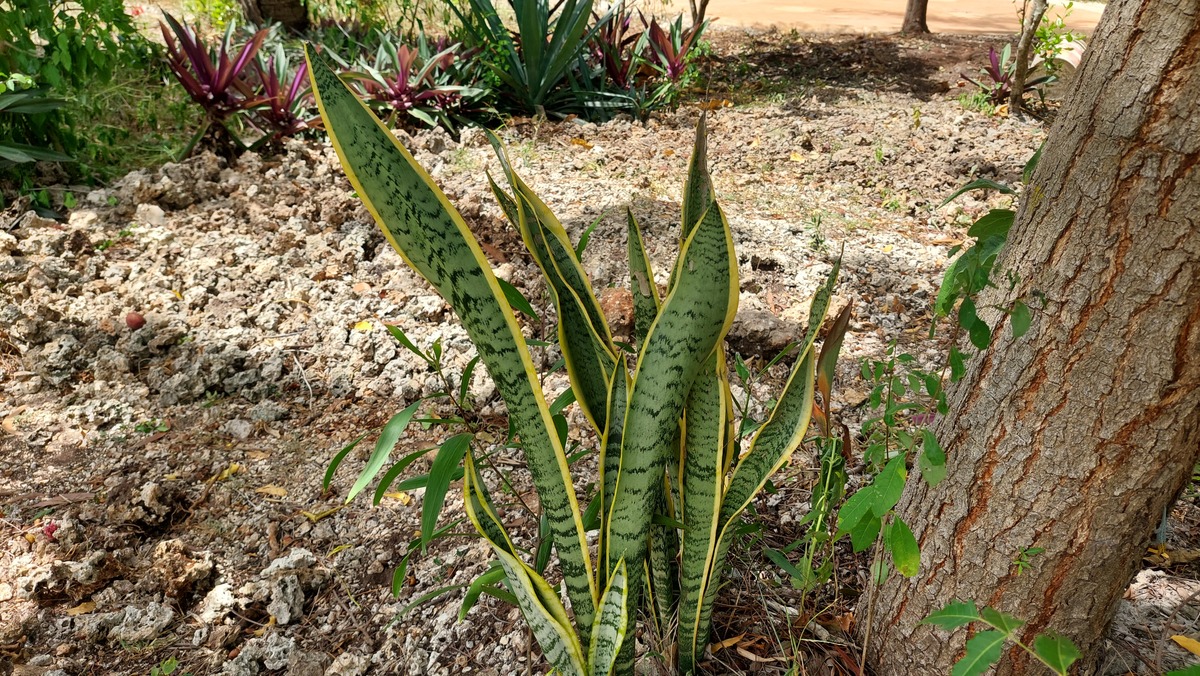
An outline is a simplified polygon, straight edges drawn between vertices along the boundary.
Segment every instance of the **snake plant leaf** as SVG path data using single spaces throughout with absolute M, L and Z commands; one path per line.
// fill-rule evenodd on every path
M 708 169 L 707 156 L 707 134 L 706 113 L 702 112 L 697 127 L 692 155 L 689 161 L 688 174 L 684 188 L 680 237 L 681 248 L 708 209 L 715 201 L 715 194 Z M 680 271 L 676 266 L 672 270 L 668 285 L 668 290 L 673 289 Z M 683 260 L 681 256 L 677 264 Z
M 590 676 L 611 676 L 616 662 L 618 649 L 622 645 L 630 624 L 630 615 L 628 605 L 627 575 L 624 561 L 619 561 L 601 598 L 601 602 L 596 617 L 588 654 L 588 663 L 590 667 Z
M 639 347 L 644 344 L 645 338 L 658 313 L 661 303 L 651 264 L 646 253 L 640 228 L 631 210 L 627 210 L 627 244 L 631 281 L 631 292 L 634 310 L 634 342 Z
M 306 46 L 306 57 L 318 107 L 333 145 L 352 185 L 391 243 L 409 265 L 422 275 L 454 308 L 508 408 L 512 427 L 521 440 L 539 496 L 550 517 L 562 570 L 582 635 L 589 631 L 598 594 L 580 511 L 569 471 L 566 455 L 557 435 L 520 327 L 479 245 L 459 213 L 416 160 L 337 76 L 322 57 Z
M 707 645 L 707 631 L 700 636 L 702 609 L 706 584 L 715 584 L 718 577 L 710 574 L 716 556 L 725 473 L 724 455 L 728 452 L 730 401 L 724 354 L 721 359 L 711 358 L 692 386 L 685 409 L 685 442 L 687 450 L 682 471 L 683 519 L 687 526 L 682 535 L 678 643 L 678 658 L 681 673 L 691 673 Z
M 580 264 L 564 228 L 551 211 L 521 179 L 513 170 L 497 138 L 489 135 L 513 191 L 510 197 L 493 184 L 493 189 L 507 215 L 520 232 L 523 241 L 547 280 L 559 318 L 558 335 L 569 377 L 578 395 L 581 409 L 598 434 L 602 434 L 606 424 L 608 385 L 618 359 L 607 323 L 587 277 Z
M 498 558 L 518 604 L 534 636 L 550 664 L 564 674 L 574 676 L 588 676 L 581 644 L 571 625 L 564 608 L 556 593 L 543 578 L 516 556 L 511 543 L 482 489 L 483 484 L 478 475 L 472 456 L 469 452 L 464 460 L 464 504 L 468 518 L 493 549 Z
M 622 441 L 630 378 L 623 361 L 614 371 L 609 387 L 609 394 L 607 406 L 606 427 L 600 441 L 600 452 L 599 467 L 601 474 L 598 484 L 601 488 L 599 514 L 607 516 L 615 491 L 617 479 L 620 469 Z M 606 529 L 601 528 L 599 552 L 605 551 Z M 606 566 L 598 564 L 597 569 L 601 576 L 600 580 L 602 584 L 606 582 Z
M 664 303 L 638 358 L 626 412 L 619 475 L 609 515 L 605 557 L 610 569 L 621 559 L 626 561 L 631 598 L 640 593 L 643 561 L 657 492 L 661 492 L 665 464 L 678 431 L 685 398 L 698 372 L 725 336 L 736 312 L 738 292 L 736 261 L 729 225 L 716 203 L 708 211 L 683 248 L 678 282 Z

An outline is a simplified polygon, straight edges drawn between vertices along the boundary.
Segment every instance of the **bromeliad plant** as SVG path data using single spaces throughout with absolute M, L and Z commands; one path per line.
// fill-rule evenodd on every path
M 597 492 L 589 503 L 577 495 L 564 440 L 545 398 L 518 321 L 477 240 L 426 171 L 324 62 L 309 50 L 310 72 L 322 117 L 350 181 L 402 258 L 437 289 L 455 310 L 508 408 L 512 436 L 523 450 L 559 560 L 573 619 L 556 591 L 522 556 L 506 531 L 479 472 L 475 454 L 465 446 L 452 457 L 461 457 L 467 516 L 498 556 L 505 580 L 548 661 L 558 673 L 581 676 L 633 673 L 636 617 L 644 609 L 662 636 L 676 626 L 675 649 L 666 651 L 680 673 L 693 673 L 707 646 L 714 601 L 742 512 L 804 439 L 811 419 L 829 415 L 814 405 L 819 389 L 828 408 L 827 388 L 845 320 L 838 323 L 818 380 L 815 342 L 830 302 L 838 266 L 814 298 L 807 329 L 799 341 L 795 365 L 771 414 L 744 450 L 738 441 L 723 343 L 736 311 L 739 289 L 733 238 L 707 172 L 705 125 L 701 120 L 684 195 L 680 253 L 664 298 L 660 296 L 635 218 L 628 214 L 628 239 L 638 358 L 631 373 L 560 221 L 516 174 L 493 138 L 511 193 L 492 182 L 493 192 L 544 275 L 559 320 L 557 334 L 574 394 L 599 443 Z M 588 532 L 599 529 L 597 551 L 589 550 Z

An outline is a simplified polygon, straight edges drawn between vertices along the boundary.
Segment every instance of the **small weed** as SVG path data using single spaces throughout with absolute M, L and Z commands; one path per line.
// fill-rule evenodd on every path
M 114 241 L 111 239 L 105 239 L 96 245 L 95 250 L 99 252 L 105 251 L 114 245 Z
M 874 157 L 877 164 L 882 165 L 884 164 L 885 156 L 885 151 L 882 143 L 875 145 L 874 152 Z
M 142 434 L 148 434 L 168 431 L 170 428 L 165 421 L 158 419 L 150 419 L 137 424 L 134 428 L 135 431 Z
M 990 102 L 988 93 L 982 90 L 978 90 L 970 92 L 965 92 L 959 95 L 958 100 L 963 109 L 978 112 L 987 115 L 991 115 L 995 114 L 997 109 L 995 105 Z
M 912 110 L 913 129 L 919 129 L 921 126 L 921 111 L 919 106 L 914 106 Z
M 809 234 L 809 247 L 812 251 L 823 254 L 828 254 L 828 246 L 823 231 L 823 213 L 819 211 L 811 216 L 807 229 Z
M 150 676 L 170 676 L 176 672 L 179 667 L 178 661 L 172 656 L 163 661 L 158 665 L 151 668 L 150 672 Z M 191 672 L 181 672 L 180 676 L 192 676 Z
M 1013 562 L 1013 564 L 1016 568 L 1016 575 L 1018 576 L 1027 571 L 1031 565 L 1032 558 L 1044 552 L 1044 548 L 1038 547 L 1025 547 Z

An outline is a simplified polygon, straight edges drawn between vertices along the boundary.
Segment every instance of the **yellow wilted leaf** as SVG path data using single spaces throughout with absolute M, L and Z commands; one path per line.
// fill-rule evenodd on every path
M 398 500 L 402 505 L 406 506 L 411 503 L 411 496 L 404 492 L 386 492 L 383 497 L 394 499 Z
M 789 156 L 789 161 L 797 163 L 803 163 L 806 159 L 804 155 L 798 152 L 792 152 Z
M 307 518 L 313 523 L 316 523 L 325 518 L 332 515 L 341 509 L 343 505 L 339 505 L 324 511 L 319 512 L 303 511 L 300 513 Z
M 576 137 L 571 139 L 571 143 L 582 147 L 586 149 L 591 149 L 595 146 L 584 139 Z
M 66 610 L 66 614 L 69 616 L 77 616 L 83 614 L 89 613 L 95 610 L 96 604 L 92 601 L 86 601 L 81 603 L 77 606 Z
M 1183 635 L 1175 635 L 1170 638 L 1187 651 L 1195 655 L 1200 655 L 1200 641 Z
M 264 635 L 269 628 L 273 627 L 276 623 L 276 618 L 272 615 L 269 619 L 267 623 L 256 630 L 252 632 L 256 637 L 260 637 Z
M 354 546 L 350 544 L 346 543 L 335 547 L 327 554 L 326 558 L 331 558 L 342 551 L 349 549 Z
M 173 294 L 178 300 L 183 301 L 184 299 L 183 295 L 178 290 L 172 289 Z
M 743 633 L 716 643 L 711 644 L 711 652 L 715 653 L 720 650 L 725 649 L 737 644 L 746 635 Z
M 224 481 L 243 470 L 243 466 L 235 462 L 231 462 L 228 467 L 227 467 L 218 474 L 216 478 L 217 481 Z
M 699 107 L 705 110 L 715 110 L 721 108 L 733 106 L 733 102 L 727 99 L 709 99 L 711 100 L 704 101 L 699 104 Z
M 749 145 L 750 148 L 758 148 L 760 145 L 760 141 L 759 137 L 755 137 L 751 142 Z
M 164 476 L 164 480 L 169 481 L 176 481 L 180 478 L 178 473 L 170 473 Z
M 278 497 L 284 497 L 289 493 L 285 488 L 271 484 L 267 484 L 254 490 L 257 493 Z
M 371 321 L 363 320 L 356 323 L 353 327 L 355 331 L 364 332 L 370 331 L 372 327 Z

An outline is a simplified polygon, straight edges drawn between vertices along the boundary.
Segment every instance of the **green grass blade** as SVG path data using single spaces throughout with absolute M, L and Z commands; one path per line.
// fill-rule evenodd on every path
M 387 237 L 408 264 L 428 280 L 454 308 L 508 408 L 512 428 L 521 441 L 544 509 L 550 514 L 561 566 L 579 625 L 589 629 L 598 593 L 591 572 L 592 564 L 565 453 L 559 441 L 520 327 L 479 245 L 460 215 L 416 160 L 348 88 L 319 56 L 306 49 L 313 89 L 327 131 L 349 179 Z

